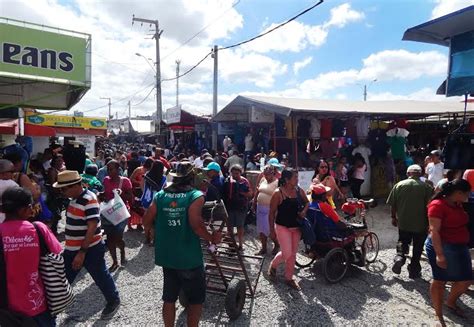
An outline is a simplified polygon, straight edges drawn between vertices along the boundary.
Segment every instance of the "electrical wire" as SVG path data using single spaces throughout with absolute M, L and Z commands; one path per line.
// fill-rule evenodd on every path
M 217 49 L 219 50 L 225 50 L 240 46 L 247 43 L 251 42 L 268 34 L 284 26 L 317 7 L 322 4 L 325 0 L 319 0 L 318 2 L 306 9 L 300 12 L 294 16 L 290 18 L 284 22 L 267 31 L 256 36 L 241 42 L 228 46 Z M 187 75 L 201 64 L 206 59 L 214 52 L 210 51 L 209 53 L 193 66 L 184 73 L 172 78 L 162 79 L 161 82 L 168 81 L 172 81 L 180 78 Z
M 306 9 L 282 23 L 268 30 L 267 31 L 256 36 L 241 42 L 228 46 L 217 49 L 219 50 L 224 50 L 234 48 L 253 41 L 266 35 L 284 26 L 310 11 L 322 4 L 325 0 L 320 0 L 320 1 L 310 7 Z
M 140 105 L 147 100 L 150 95 L 155 88 L 155 86 L 153 86 L 149 92 L 145 97 L 144 99 L 143 99 L 139 102 L 135 104 L 130 104 L 133 106 L 138 106 Z

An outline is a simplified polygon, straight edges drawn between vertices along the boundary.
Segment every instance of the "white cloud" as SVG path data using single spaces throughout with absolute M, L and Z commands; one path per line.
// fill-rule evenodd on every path
M 365 17 L 364 13 L 351 9 L 349 2 L 344 4 L 340 5 L 331 9 L 331 16 L 328 22 L 323 25 L 327 28 L 333 26 L 340 28 L 344 27 L 346 25 L 351 22 L 355 22 L 363 20 Z
M 293 71 L 295 75 L 297 75 L 299 71 L 309 65 L 312 61 L 313 57 L 309 56 L 310 57 L 307 57 L 301 61 L 298 61 L 293 64 Z
M 435 0 L 436 5 L 432 11 L 432 19 L 442 16 L 469 6 L 474 5 L 474 0 Z
M 295 21 L 291 22 L 279 29 L 257 40 L 246 46 L 247 49 L 263 53 L 272 51 L 281 52 L 289 51 L 290 52 L 299 52 L 311 45 L 319 47 L 326 42 L 329 33 L 332 28 L 342 28 L 351 23 L 363 20 L 365 17 L 364 13 L 352 9 L 349 3 L 345 3 L 331 9 L 329 19 L 320 25 L 309 25 Z M 278 25 L 274 23 L 267 27 L 262 33 L 267 31 Z
M 448 60 L 446 56 L 436 51 L 430 51 L 414 53 L 403 50 L 385 50 L 371 55 L 363 60 L 361 69 L 351 69 L 339 71 L 333 71 L 322 73 L 315 77 L 298 83 L 290 88 L 279 91 L 273 91 L 271 95 L 287 97 L 308 98 L 317 98 L 326 97 L 331 91 L 343 89 L 350 85 L 367 83 L 375 79 L 381 82 L 392 81 L 403 81 L 419 79 L 423 77 L 444 76 Z
M 363 60 L 363 67 L 360 71 L 359 79 L 374 80 L 372 79 L 385 80 L 391 80 L 395 79 L 402 80 L 413 80 L 425 76 L 439 76 L 446 74 L 448 62 L 447 56 L 437 51 L 428 51 L 415 53 L 400 49 L 401 50 L 386 50 L 371 55 Z

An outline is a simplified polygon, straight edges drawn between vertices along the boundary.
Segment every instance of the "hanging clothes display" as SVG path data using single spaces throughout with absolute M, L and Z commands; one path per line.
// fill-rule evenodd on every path
M 362 116 L 358 118 L 356 122 L 357 135 L 359 139 L 360 140 L 364 140 L 367 138 L 369 131 L 370 120 L 369 118 L 365 116 Z
M 320 133 L 321 139 L 328 139 L 332 137 L 332 120 L 328 119 L 320 119 L 321 129 Z
M 391 146 L 392 157 L 394 161 L 405 160 L 407 156 L 406 155 L 406 148 L 407 138 L 409 133 L 406 129 L 397 127 L 391 129 L 386 133 L 387 137 L 387 143 Z
M 378 158 L 385 158 L 389 150 L 389 145 L 387 142 L 387 138 L 386 131 L 382 129 L 375 129 L 370 131 L 368 135 L 368 139 L 367 139 L 370 145 L 372 153 L 372 155 Z
M 332 137 L 342 137 L 344 136 L 344 132 L 345 126 L 344 121 L 343 121 L 339 119 L 334 119 L 332 123 Z
M 311 118 L 310 123 L 311 123 L 310 132 L 310 137 L 313 139 L 319 139 L 321 136 L 321 123 L 318 119 L 314 118 Z

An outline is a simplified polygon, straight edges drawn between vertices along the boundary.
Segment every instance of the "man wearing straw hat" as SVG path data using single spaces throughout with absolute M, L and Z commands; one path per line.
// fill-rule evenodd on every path
M 116 285 L 110 273 L 107 268 L 104 256 L 105 252 L 105 245 L 102 239 L 102 234 L 100 226 L 100 221 L 99 206 L 96 195 L 92 192 L 83 188 L 82 182 L 82 178 L 77 171 L 66 170 L 58 174 L 57 181 L 53 185 L 54 188 L 59 188 L 64 196 L 71 199 L 67 208 L 65 236 L 66 238 L 64 256 L 66 276 L 71 285 L 83 266 L 87 270 L 103 294 L 107 302 L 106 306 L 102 312 L 102 319 L 108 319 L 112 317 L 117 310 L 120 304 L 120 300 Z

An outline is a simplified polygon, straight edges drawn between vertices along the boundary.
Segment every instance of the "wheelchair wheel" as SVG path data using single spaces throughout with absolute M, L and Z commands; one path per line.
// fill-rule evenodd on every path
M 322 268 L 323 273 L 326 279 L 330 283 L 336 283 L 343 279 L 347 271 L 350 264 L 348 255 L 346 251 L 342 248 L 333 248 L 328 252 L 324 258 Z
M 364 238 L 362 245 L 363 256 L 365 257 L 365 262 L 368 263 L 373 263 L 376 259 L 378 255 L 379 249 L 379 241 L 378 237 L 375 233 L 371 232 L 369 232 Z
M 296 254 L 296 259 L 295 263 L 297 267 L 302 268 L 306 268 L 312 265 L 316 259 L 314 255 L 310 257 L 310 251 L 309 253 L 310 248 L 301 240 L 299 244 L 299 246 L 298 250 Z

